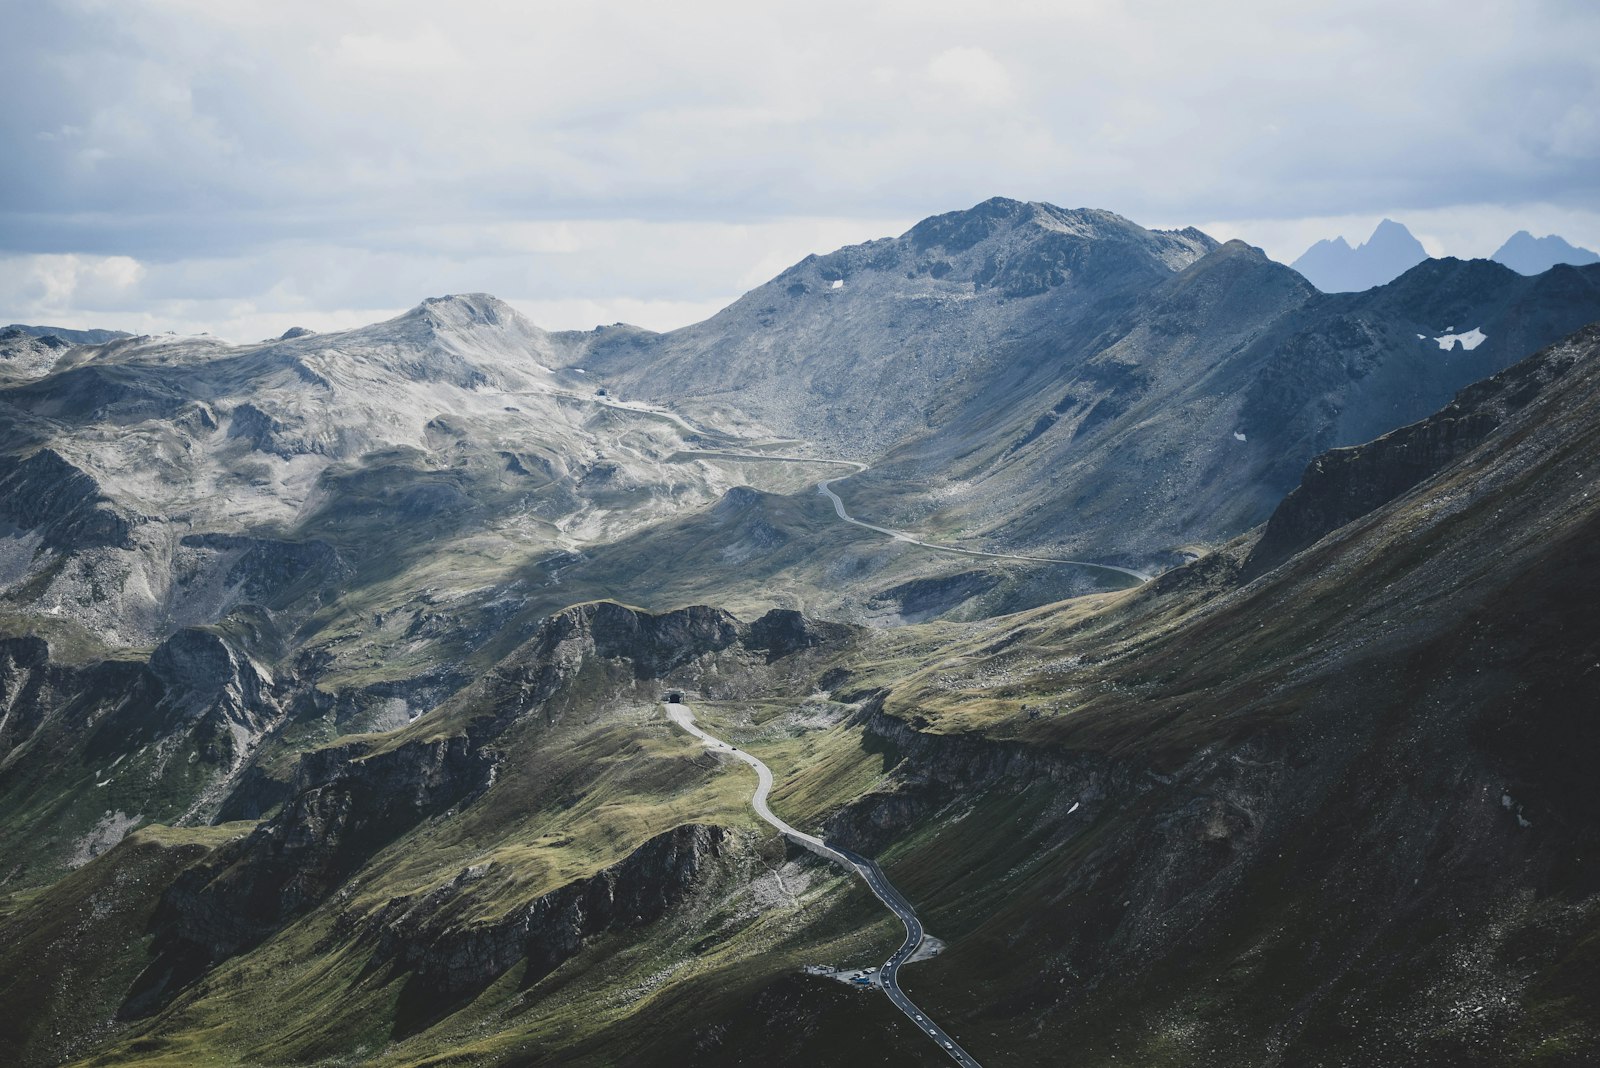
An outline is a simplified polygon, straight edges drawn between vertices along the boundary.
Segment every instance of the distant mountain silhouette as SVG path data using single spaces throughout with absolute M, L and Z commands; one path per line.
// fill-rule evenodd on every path
M 1535 238 L 1527 230 L 1520 230 L 1509 239 L 1493 254 L 1492 259 L 1524 275 L 1539 274 L 1558 264 L 1585 265 L 1600 263 L 1600 255 L 1588 249 L 1575 246 L 1556 234 Z
M 1366 243 L 1352 248 L 1342 236 L 1317 242 L 1290 266 L 1323 292 L 1355 292 L 1386 284 L 1429 257 L 1424 248 L 1404 225 L 1386 218 L 1377 227 Z
M 35 337 L 55 336 L 73 344 L 93 345 L 134 336 L 124 331 L 105 329 L 76 329 L 43 325 L 12 324 L 2 329 L 6 331 L 16 331 L 22 334 Z

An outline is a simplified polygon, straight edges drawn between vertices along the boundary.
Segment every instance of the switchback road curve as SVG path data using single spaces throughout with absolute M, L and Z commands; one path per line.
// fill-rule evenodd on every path
M 901 920 L 906 930 L 905 940 L 879 970 L 880 985 L 892 1002 L 943 1051 L 964 1068 L 978 1068 L 978 1063 L 947 1033 L 930 1019 L 902 991 L 898 982 L 898 970 L 914 954 L 925 938 L 925 931 L 910 904 L 893 886 L 876 862 L 845 849 L 828 845 L 821 839 L 798 830 L 773 814 L 767 803 L 774 780 L 770 769 L 759 759 L 704 731 L 695 724 L 692 711 L 687 704 L 669 701 L 663 703 L 669 719 L 699 739 L 710 749 L 734 756 L 753 767 L 758 775 L 758 785 L 752 799 L 752 806 L 760 817 L 786 837 L 812 852 L 849 869 L 865 880 L 875 896 Z
M 851 473 L 819 482 L 817 489 L 831 500 L 838 518 L 847 523 L 882 534 L 909 544 L 936 551 L 974 557 L 1071 566 L 1114 573 L 1141 583 L 1149 582 L 1151 576 L 1139 571 L 1114 565 L 1087 561 L 984 551 L 932 543 L 905 532 L 869 523 L 848 514 L 841 497 L 832 489 L 833 485 L 869 469 L 869 465 L 862 462 L 794 456 L 703 450 L 685 450 L 674 455 L 674 459 L 692 458 L 811 463 L 847 466 L 854 469 Z

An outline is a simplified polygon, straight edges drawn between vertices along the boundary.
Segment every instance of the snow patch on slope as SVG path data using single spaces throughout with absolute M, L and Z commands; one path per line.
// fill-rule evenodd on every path
M 1473 350 L 1483 343 L 1487 337 L 1480 328 L 1475 327 L 1469 331 L 1454 333 L 1446 333 L 1433 339 L 1443 351 L 1452 351 L 1458 342 L 1464 351 L 1469 351 Z

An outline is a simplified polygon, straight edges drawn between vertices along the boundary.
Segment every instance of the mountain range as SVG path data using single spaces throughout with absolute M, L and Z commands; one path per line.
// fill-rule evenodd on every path
M 980 1063 L 1239 1065 L 1582 1065 L 1600 1055 L 1591 995 L 1600 925 L 1592 790 L 1600 500 L 1600 266 L 1557 265 L 1529 277 L 1494 261 L 1420 258 L 1390 282 L 1332 294 L 1244 243 L 1142 227 L 1113 213 L 994 198 L 885 239 L 806 258 L 705 322 L 664 334 L 623 326 L 551 334 L 483 293 L 433 298 L 383 324 L 237 346 L 206 337 L 71 337 L 40 327 L 0 334 L 0 994 L 0 1057 L 17 1064 L 948 1064 L 950 1059 L 866 979 L 904 933 L 863 884 L 756 818 L 747 768 L 674 727 L 659 701 L 687 700 L 706 729 L 771 765 L 771 806 L 798 829 L 877 861 L 939 940 L 905 968 L 903 989 Z
M 1375 293 L 1323 296 L 1296 274 L 1240 242 L 1219 246 L 1198 233 L 1148 232 L 1117 216 L 998 199 L 917 225 L 901 237 L 809 258 L 702 324 L 663 335 L 614 328 L 560 338 L 566 361 L 619 392 L 665 399 L 696 418 L 742 433 L 751 418 L 762 433 L 813 441 L 836 455 L 872 460 L 876 470 L 852 483 L 891 524 L 954 532 L 992 544 L 1146 564 L 1170 561 L 1192 544 L 1216 543 L 1263 521 L 1312 456 L 1330 447 L 1355 444 L 1434 410 L 1456 390 L 1600 315 L 1594 271 L 1558 272 L 1526 281 L 1485 261 L 1430 260 Z
M 1352 248 L 1343 237 L 1319 240 L 1291 265 L 1318 289 L 1329 293 L 1361 291 L 1390 282 L 1429 256 L 1423 247 L 1403 224 L 1384 218 L 1367 242 Z M 1523 229 L 1507 240 L 1490 258 L 1523 275 L 1538 275 L 1558 265 L 1586 266 L 1600 262 L 1600 254 L 1575 246 L 1555 234 L 1536 238 Z

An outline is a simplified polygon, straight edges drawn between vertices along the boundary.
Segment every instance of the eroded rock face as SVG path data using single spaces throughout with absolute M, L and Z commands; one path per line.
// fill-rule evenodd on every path
M 165 895 L 158 918 L 157 959 L 143 974 L 123 1009 L 124 1016 L 141 1016 L 215 963 L 256 944 L 280 926 L 322 900 L 380 848 L 423 819 L 469 800 L 492 782 L 493 755 L 463 735 L 406 744 L 386 752 L 372 753 L 370 743 L 356 743 L 310 752 L 299 762 L 291 798 L 278 815 L 244 838 L 218 851 L 207 863 L 185 872 Z
M 38 530 L 46 546 L 68 553 L 97 548 L 130 548 L 131 522 L 112 509 L 97 480 L 72 464 L 54 450 L 45 448 L 21 460 L 0 456 L 0 519 L 24 530 Z
M 284 695 L 267 672 L 241 650 L 211 631 L 187 627 L 168 638 L 153 652 L 148 669 L 160 683 L 162 698 L 138 727 L 147 734 L 159 737 L 189 731 L 198 745 L 198 756 L 230 775 L 239 769 L 258 743 L 285 715 Z
M 852 628 L 840 624 L 810 620 L 797 611 L 781 609 L 773 609 L 749 625 L 743 644 L 748 648 L 765 651 L 770 662 L 802 650 L 845 641 L 852 632 Z
M 140 661 L 110 660 L 84 666 L 56 662 L 45 639 L 34 637 L 0 638 L 0 792 L 27 782 L 80 747 L 92 755 L 108 750 L 119 751 L 128 719 L 144 719 L 163 694 L 159 682 Z
M 610 929 L 642 926 L 659 919 L 683 899 L 701 877 L 707 862 L 722 853 L 729 833 L 719 826 L 686 824 L 649 839 L 621 861 L 594 874 L 537 897 L 491 921 L 459 923 L 455 913 L 472 902 L 474 885 L 491 873 L 479 868 L 463 870 L 454 880 L 425 895 L 396 898 L 353 924 L 355 937 L 373 942 L 373 961 L 413 974 L 409 985 L 427 993 L 429 1019 L 442 1015 L 452 1005 L 481 991 L 518 962 L 527 959 L 524 985 L 538 981 L 580 950 L 588 939 Z
M 40 698 L 51 680 L 48 645 L 43 639 L 35 637 L 0 638 L 0 716 L 0 762 L 9 756 L 13 749 L 31 734 L 46 713 L 48 704 Z
M 24 378 L 37 377 L 48 373 L 66 349 L 70 348 L 69 343 L 54 334 L 37 335 L 25 333 L 14 326 L 0 331 L 0 374 Z
M 855 720 L 898 757 L 894 789 L 867 793 L 829 817 L 823 837 L 869 855 L 911 830 L 954 799 L 996 789 L 1019 790 L 1043 783 L 1082 804 L 1087 819 L 1109 791 L 1140 789 L 1141 771 L 1092 753 L 1066 753 L 1027 744 L 992 740 L 978 735 L 931 734 L 883 710 L 884 692 L 868 696 Z
M 47 880 L 62 866 L 82 862 L 122 836 L 141 818 L 170 823 L 203 819 L 259 743 L 283 720 L 285 691 L 226 639 L 207 630 L 181 630 L 145 660 L 127 659 L 81 664 L 56 660 L 46 640 L 34 637 L 0 639 L 0 804 L 16 815 L 0 830 L 0 852 L 22 853 L 26 859 L 7 872 L 28 882 Z M 119 812 L 141 814 L 133 819 L 106 820 Z
M 292 541 L 218 533 L 184 535 L 180 543 L 184 547 L 217 553 L 218 563 L 226 568 L 221 581 L 246 599 L 271 605 L 305 582 L 334 582 L 349 576 L 350 570 L 333 546 L 323 540 Z
M 249 835 L 218 850 L 205 864 L 185 872 L 163 899 L 154 949 L 157 955 L 123 1008 L 124 1016 L 144 1016 L 216 963 L 251 947 L 331 895 L 374 854 L 424 820 L 473 803 L 495 783 L 501 740 L 511 726 L 530 714 L 551 722 L 562 715 L 561 698 L 574 686 L 629 689 L 641 681 L 661 679 L 719 656 L 759 665 L 851 635 L 853 628 L 808 622 L 793 612 L 774 612 L 751 625 L 703 605 L 655 616 L 606 601 L 572 607 L 543 621 L 534 637 L 453 700 L 456 728 L 443 735 L 414 735 L 387 748 L 367 739 L 306 752 L 298 761 L 281 810 Z M 570 895 L 537 907 L 553 915 L 614 915 L 619 923 L 658 914 L 666 901 L 625 869 L 603 874 Z M 207 678 L 228 668 L 230 652 L 201 631 L 163 646 L 162 670 L 177 681 Z M 667 839 L 644 851 L 639 871 L 657 873 L 666 892 L 688 875 L 679 863 L 703 847 L 713 830 L 701 827 L 691 841 Z M 520 934 L 489 931 L 471 935 L 499 947 L 488 954 L 489 968 L 510 952 L 504 939 L 532 939 L 531 926 Z M 251 783 L 256 807 L 276 801 L 273 791 Z M 479 974 L 463 965 L 462 977 Z
M 1323 453 L 1310 462 L 1299 485 L 1276 509 L 1244 569 L 1246 579 L 1262 573 L 1336 529 L 1402 494 L 1482 442 L 1499 422 L 1492 413 L 1478 411 L 1447 418 L 1434 418 L 1398 430 L 1370 444 Z

